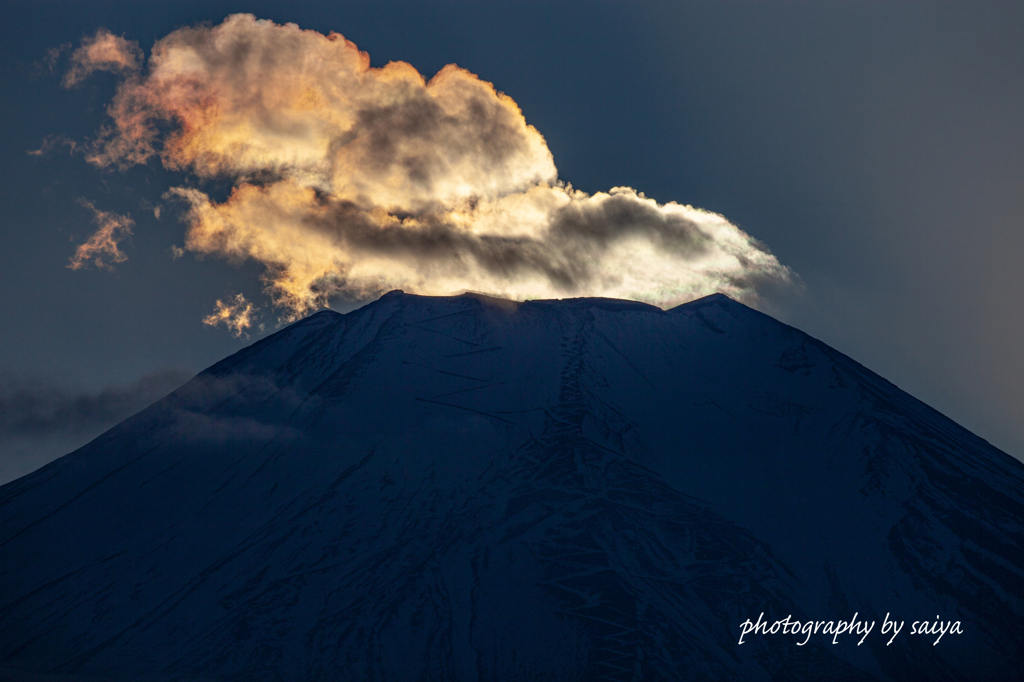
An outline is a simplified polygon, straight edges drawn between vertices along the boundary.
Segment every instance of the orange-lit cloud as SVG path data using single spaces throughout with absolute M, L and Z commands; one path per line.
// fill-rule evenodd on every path
M 225 301 L 216 300 L 214 312 L 204 318 L 203 323 L 210 326 L 216 326 L 223 324 L 235 337 L 242 336 L 253 323 L 255 313 L 257 309 L 252 303 L 246 300 L 243 294 L 237 294 Z
M 102 27 L 95 34 L 84 39 L 80 47 L 72 53 L 70 67 L 63 80 L 64 87 L 73 87 L 95 71 L 131 72 L 138 69 L 143 57 L 137 42 L 114 35 Z M 51 51 L 48 57 L 52 65 L 59 56 L 59 52 Z
M 93 220 L 99 227 L 85 243 L 78 246 L 67 267 L 73 270 L 84 268 L 91 263 L 101 269 L 113 270 L 112 264 L 124 262 L 128 257 L 119 249 L 119 241 L 130 236 L 135 223 L 129 216 L 98 210 L 91 202 L 80 198 L 79 203 L 93 213 Z
M 450 64 L 428 81 L 409 64 L 397 61 L 374 69 L 365 53 L 338 34 L 325 35 L 236 14 L 217 26 L 179 29 L 155 43 L 146 71 L 126 76 L 108 110 L 115 124 L 95 141 L 86 156 L 94 165 L 123 167 L 157 157 L 166 168 L 232 181 L 234 189 L 224 202 L 216 202 L 198 188 L 176 187 L 168 193 L 184 202 L 188 224 L 185 248 L 237 260 L 254 259 L 265 265 L 268 290 L 275 303 L 293 316 L 325 304 L 334 295 L 364 298 L 395 288 L 423 294 L 448 294 L 468 290 L 519 298 L 590 295 L 624 297 L 670 306 L 716 290 L 749 300 L 763 282 L 788 280 L 790 273 L 760 244 L 719 215 L 675 203 L 659 204 L 629 187 L 588 195 L 559 180 L 552 156 L 541 134 L 527 123 L 514 101 L 468 71 Z
M 41 145 L 38 149 L 32 150 L 27 150 L 27 154 L 34 156 L 44 156 L 54 149 L 60 146 L 65 146 L 69 148 L 69 153 L 73 154 L 78 148 L 78 144 L 75 140 L 63 135 L 47 135 L 43 140 Z

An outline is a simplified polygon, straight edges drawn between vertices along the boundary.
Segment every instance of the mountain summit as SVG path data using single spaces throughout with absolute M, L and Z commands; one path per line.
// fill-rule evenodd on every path
M 1021 679 L 1024 671 L 1024 466 L 822 342 L 718 294 L 666 311 L 641 303 L 604 299 L 513 302 L 472 295 L 436 298 L 394 292 L 353 313 L 319 312 L 231 356 L 79 450 L 0 489 L 0 679 L 265 680 L 518 680 Z M 821 623 L 818 633 L 784 633 L 772 623 Z M 828 629 L 857 618 L 853 631 L 834 636 Z M 881 632 L 889 620 L 905 624 L 899 633 Z M 741 634 L 747 621 L 770 629 Z

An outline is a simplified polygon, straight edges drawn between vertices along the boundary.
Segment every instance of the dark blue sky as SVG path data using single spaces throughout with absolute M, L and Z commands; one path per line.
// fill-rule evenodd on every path
M 374 65 L 404 59 L 427 76 L 454 62 L 508 93 L 547 140 L 561 177 L 589 193 L 627 184 L 662 202 L 678 201 L 721 213 L 765 244 L 803 279 L 803 293 L 771 296 L 764 309 L 851 356 L 1011 454 L 1024 458 L 1024 229 L 1024 7 L 1018 3 L 936 2 L 556 2 L 480 3 L 449 2 L 297 3 L 241 2 L 5 2 L 0 5 L 2 205 L 0 217 L 0 409 L 0 482 L 80 444 L 122 412 L 246 343 L 201 323 L 215 300 L 239 291 L 264 306 L 257 265 L 235 266 L 215 257 L 171 259 L 171 248 L 182 243 L 184 227 L 169 204 L 158 221 L 147 207 L 181 179 L 153 164 L 124 172 L 98 170 L 64 148 L 31 157 L 48 134 L 84 141 L 102 127 L 116 78 L 99 73 L 72 91 L 59 87 L 68 52 L 53 74 L 45 66 L 47 51 L 105 28 L 140 43 L 143 50 L 177 27 L 242 12 L 319 31 L 338 31 L 368 52 Z M 66 269 L 68 259 L 95 228 L 79 199 L 135 218 L 134 236 L 122 246 L 128 259 L 110 271 Z M 35 400 L 30 416 L 18 412 L 28 395 Z

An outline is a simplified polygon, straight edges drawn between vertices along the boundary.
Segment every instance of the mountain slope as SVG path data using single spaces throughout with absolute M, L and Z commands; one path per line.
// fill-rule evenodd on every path
M 393 293 L 351 314 L 317 313 L 211 367 L 176 392 L 68 456 L 0 490 L 0 672 L 53 674 L 58 679 L 390 680 L 847 679 L 1001 679 L 1022 671 L 1024 593 L 1024 466 L 829 347 L 719 294 L 665 312 L 640 303 L 600 299 L 515 303 L 477 296 L 432 298 Z M 768 619 L 879 621 L 860 647 L 853 635 L 830 636 L 750 635 L 739 646 L 740 623 L 763 612 Z M 964 634 L 910 636 L 912 621 L 961 621 Z M 885 614 L 907 623 L 891 644 L 878 632 Z

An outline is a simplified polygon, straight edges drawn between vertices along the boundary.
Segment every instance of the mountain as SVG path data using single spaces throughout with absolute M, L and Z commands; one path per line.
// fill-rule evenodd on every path
M 1024 466 L 820 341 L 718 294 L 666 311 L 640 303 L 603 299 L 513 302 L 474 295 L 433 298 L 394 292 L 352 313 L 319 312 L 231 356 L 79 450 L 0 489 L 0 680 L 701 680 L 839 679 L 1024 680 Z M 819 624 L 819 633 L 743 632 L 761 617 L 770 625 L 781 619 Z M 830 629 L 855 617 L 870 632 L 833 635 Z M 898 635 L 880 632 L 886 619 L 904 623 Z M 910 634 L 924 621 L 943 634 Z

